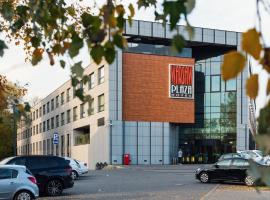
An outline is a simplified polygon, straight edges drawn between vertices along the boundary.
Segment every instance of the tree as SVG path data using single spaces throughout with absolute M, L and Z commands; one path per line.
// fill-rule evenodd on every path
M 99 10 L 95 7 L 86 7 L 79 3 L 69 4 L 64 0 L 2 0 L 0 3 L 0 33 L 4 33 L 10 41 L 14 41 L 16 45 L 23 45 L 26 53 L 26 61 L 31 61 L 32 65 L 37 65 L 47 54 L 51 65 L 54 65 L 56 58 L 62 67 L 66 67 L 66 61 L 62 56 L 67 56 L 70 63 L 74 63 L 70 66 L 72 74 L 72 85 L 75 86 L 81 81 L 85 84 L 88 80 L 88 76 L 83 76 L 83 69 L 80 62 L 76 63 L 72 61 L 78 55 L 81 48 L 86 45 L 88 47 L 91 58 L 98 64 L 103 58 L 109 63 L 114 62 L 116 48 L 124 48 L 128 42 L 122 35 L 126 16 L 131 25 L 135 12 L 134 6 L 131 4 L 124 6 L 121 1 L 109 0 Z M 224 56 L 224 62 L 222 66 L 222 74 L 225 81 L 236 77 L 245 67 L 247 60 L 247 55 L 253 58 L 263 65 L 264 70 L 270 73 L 270 49 L 266 46 L 264 37 L 261 33 L 261 11 L 270 12 L 270 5 L 268 0 L 257 0 L 257 12 L 258 20 L 257 27 L 251 29 L 242 34 L 242 50 L 230 52 Z M 187 16 L 195 6 L 195 0 L 182 0 L 168 1 L 164 0 L 160 11 L 157 7 L 157 0 L 138 0 L 137 5 L 139 9 L 152 7 L 155 11 L 156 20 L 163 22 L 170 22 L 170 30 L 175 30 L 177 24 L 181 18 L 186 22 L 188 31 L 192 38 L 193 30 L 188 21 Z M 246 86 L 248 96 L 253 99 L 257 98 L 258 92 L 258 74 L 253 74 L 248 78 Z M 176 50 L 181 51 L 185 41 L 181 35 L 177 34 L 173 37 L 172 44 Z M 83 101 L 90 101 L 91 97 L 83 94 L 82 90 L 78 89 L 75 94 Z M 3 56 L 4 51 L 7 47 L 6 43 L 0 39 L 0 56 Z M 256 139 L 270 145 L 270 136 L 265 140 L 260 140 L 260 132 Z M 268 81 L 267 93 L 270 94 L 270 81 Z M 264 135 L 270 135 L 269 129 L 263 129 L 267 131 Z M 264 114 L 259 120 L 259 124 L 261 123 L 263 116 L 269 116 Z
M 23 115 L 26 120 L 27 118 L 27 114 L 30 110 L 28 103 L 22 103 L 22 98 L 26 93 L 26 89 L 10 82 L 4 76 L 0 75 L 0 159 L 8 156 L 12 155 L 12 147 L 16 147 L 16 138 L 14 134 L 16 133 L 16 123 Z

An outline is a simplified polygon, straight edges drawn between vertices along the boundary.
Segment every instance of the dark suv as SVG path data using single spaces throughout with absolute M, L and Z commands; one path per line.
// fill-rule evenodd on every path
M 7 158 L 0 162 L 0 164 L 6 164 L 13 165 L 11 164 L 22 165 L 26 166 L 30 170 L 37 180 L 37 184 L 41 193 L 44 193 L 50 196 L 56 196 L 61 194 L 63 190 L 69 188 L 73 187 L 74 182 L 71 176 L 72 169 L 69 164 L 69 162 L 63 158 L 55 156 L 17 156 L 13 157 Z

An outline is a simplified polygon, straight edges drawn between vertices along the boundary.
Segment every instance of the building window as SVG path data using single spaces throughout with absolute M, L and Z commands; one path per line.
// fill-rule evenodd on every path
M 65 112 L 61 113 L 61 126 L 65 125 L 64 124 L 64 113 Z
M 35 111 L 32 113 L 33 117 L 32 118 L 34 122 L 35 119 Z
M 104 106 L 105 102 L 104 98 L 104 94 L 100 95 L 98 97 L 98 112 L 100 112 L 104 111 Z
M 33 135 L 35 135 L 35 130 L 36 130 L 34 125 L 32 131 L 33 129 Z
M 54 110 L 54 99 L 52 99 L 51 102 L 51 110 Z
M 50 111 L 50 102 L 47 102 L 47 113 L 51 112 Z
M 36 119 L 38 119 L 38 110 L 36 110 Z
M 36 134 L 40 133 L 38 131 L 38 125 L 36 125 Z
M 94 72 L 90 74 L 89 77 L 90 78 L 89 83 L 89 89 L 92 89 L 94 86 L 95 81 L 94 76 Z
M 84 118 L 84 105 L 86 104 L 81 104 L 80 107 L 80 117 L 81 119 Z
M 220 76 L 211 76 L 211 91 L 214 92 L 219 92 L 220 90 Z
M 73 108 L 73 121 L 76 121 L 77 119 L 77 106 Z
M 94 98 L 92 98 L 89 103 L 89 110 L 88 111 L 89 115 L 93 115 L 94 113 Z
M 70 100 L 70 88 L 68 88 L 67 90 L 66 97 L 68 103 Z
M 80 81 L 79 85 L 79 89 L 83 90 L 83 81 Z
M 61 105 L 65 104 L 64 103 L 64 92 L 62 92 L 61 95 Z
M 60 107 L 59 106 L 59 96 L 60 95 L 56 96 L 56 108 Z
M 226 81 L 226 91 L 235 91 L 236 89 L 237 84 L 236 83 L 236 79 L 233 79 Z
M 45 130 L 46 128 L 46 122 L 44 120 L 43 125 L 43 132 L 47 131 Z
M 47 114 L 46 113 L 46 105 L 43 105 L 43 115 Z
M 54 129 L 54 117 L 52 117 L 51 120 L 51 129 Z
M 76 96 L 76 87 L 74 87 L 72 88 L 73 94 L 73 100 Z
M 42 108 L 40 106 L 39 111 L 39 115 L 41 118 L 42 114 Z
M 67 123 L 70 123 L 71 119 L 71 110 L 67 110 Z
M 56 128 L 59 127 L 59 115 L 57 115 L 56 118 Z
M 98 71 L 98 82 L 99 84 L 103 83 L 105 79 L 105 75 L 104 66 L 103 66 L 99 68 Z
M 39 123 L 39 131 L 41 134 L 42 130 L 42 123 Z
M 101 119 L 100 117 L 97 121 L 97 125 L 100 126 L 104 126 L 105 124 L 105 120 L 103 116 Z
M 47 131 L 50 130 L 50 120 L 47 120 Z

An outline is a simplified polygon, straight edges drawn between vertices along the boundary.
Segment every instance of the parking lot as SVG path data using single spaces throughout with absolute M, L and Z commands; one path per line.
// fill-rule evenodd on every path
M 42 197 L 41 200 L 52 200 L 56 199 L 61 200 L 67 199 L 102 200 L 149 200 L 181 199 L 182 200 L 199 199 L 204 200 L 208 199 L 212 200 L 217 199 L 240 199 L 265 199 L 269 197 L 270 193 L 268 190 L 263 190 L 259 195 L 253 188 L 249 188 L 240 184 L 239 185 L 221 184 L 214 183 L 206 184 L 201 183 L 194 178 L 194 170 L 199 166 L 191 165 L 182 165 L 180 166 L 137 166 L 127 167 L 120 169 L 106 170 L 92 171 L 76 180 L 73 188 L 64 191 L 63 195 L 59 197 Z
M 126 167 L 121 169 L 107 170 L 92 171 L 76 180 L 73 188 L 64 191 L 62 197 L 52 198 L 43 197 L 42 199 L 108 199 L 112 200 L 127 199 L 176 199 L 181 197 L 181 199 L 198 199 L 204 195 L 217 185 L 215 184 L 210 184 L 202 187 L 202 184 L 194 179 L 194 172 L 195 168 L 186 166 L 180 168 L 177 166 L 166 167 L 162 166 L 158 167 L 139 167 L 136 166 L 132 167 Z

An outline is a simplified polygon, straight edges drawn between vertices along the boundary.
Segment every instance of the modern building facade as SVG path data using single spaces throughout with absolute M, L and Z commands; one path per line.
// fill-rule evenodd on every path
M 222 81 L 220 68 L 224 54 L 232 50 L 238 49 L 241 41 L 241 34 L 236 32 L 203 28 L 195 28 L 194 38 L 190 39 L 184 26 L 178 26 L 178 32 L 184 35 L 187 41 L 182 53 L 176 53 L 170 46 L 172 37 L 177 32 L 171 32 L 168 25 L 164 26 L 159 23 L 140 21 L 133 21 L 132 26 L 126 25 L 124 34 L 128 41 L 128 48 L 124 50 L 117 50 L 116 58 L 113 64 L 109 65 L 104 61 L 98 65 L 91 63 L 83 73 L 90 76 L 90 82 L 80 85 L 84 92 L 91 95 L 92 101 L 88 104 L 84 104 L 73 94 L 76 88 L 72 88 L 71 79 L 58 88 L 32 108 L 32 125 L 28 127 L 21 123 L 18 129 L 18 154 L 50 154 L 73 157 L 87 162 L 90 168 L 94 168 L 97 162 L 105 162 L 113 164 L 123 164 L 123 154 L 130 154 L 132 164 L 170 164 L 180 148 L 183 150 L 184 162 L 191 163 L 201 162 L 208 163 L 214 162 L 220 154 L 255 148 L 252 139 L 252 134 L 256 134 L 255 111 L 254 102 L 250 101 L 246 95 L 245 88 L 245 81 L 250 73 L 250 66 L 246 66 L 245 70 L 235 79 L 226 82 Z M 54 142 L 54 137 L 59 137 L 59 143 Z

